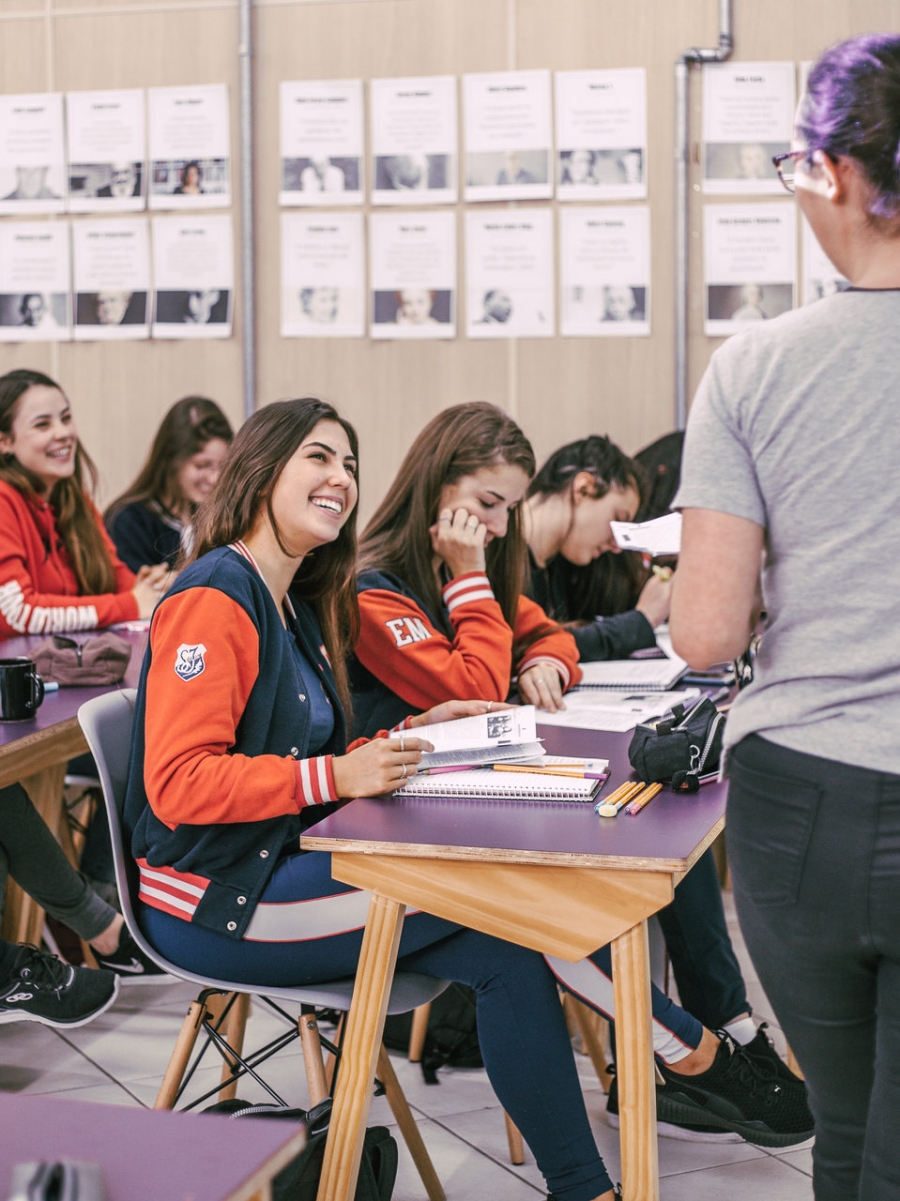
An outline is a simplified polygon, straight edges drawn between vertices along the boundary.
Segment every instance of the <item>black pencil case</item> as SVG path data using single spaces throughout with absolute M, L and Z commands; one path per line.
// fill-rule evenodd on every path
M 725 714 L 719 712 L 709 698 L 705 697 L 695 703 L 675 706 L 660 717 L 637 726 L 629 746 L 629 761 L 640 779 L 645 782 L 670 782 L 674 791 L 697 791 L 702 776 L 718 769 L 724 734 Z

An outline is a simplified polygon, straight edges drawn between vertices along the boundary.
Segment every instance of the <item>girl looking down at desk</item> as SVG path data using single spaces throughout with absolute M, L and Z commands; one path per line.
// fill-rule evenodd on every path
M 299 832 L 325 815 L 337 799 L 393 791 L 412 774 L 427 744 L 414 737 L 417 724 L 486 710 L 485 700 L 448 701 L 379 737 L 345 746 L 347 688 L 342 655 L 356 627 L 354 520 L 358 489 L 356 435 L 330 405 L 309 398 L 272 404 L 253 414 L 235 437 L 215 490 L 198 514 L 194 555 L 154 614 L 137 700 L 125 816 L 140 874 L 140 919 L 149 939 L 172 961 L 214 977 L 272 985 L 314 984 L 355 972 L 368 909 L 368 895 L 332 879 L 327 854 L 299 851 Z M 469 984 L 477 993 L 479 1033 L 487 1070 L 498 1097 L 526 1138 L 557 1201 L 613 1201 L 613 1190 L 588 1124 L 553 971 L 540 954 L 420 912 L 406 916 L 397 966 Z M 654 1041 L 678 1079 L 731 1091 L 748 1116 L 742 1126 L 755 1136 L 779 1123 L 789 1130 L 773 1136 L 796 1142 L 808 1117 L 796 1091 L 758 1073 L 743 1055 L 658 994 Z M 609 952 L 600 951 L 581 974 L 580 992 L 603 1011 L 611 994 Z
M 97 472 L 79 440 L 69 400 L 53 380 L 39 372 L 19 368 L 0 377 L 0 637 L 91 630 L 120 621 L 149 617 L 164 585 L 166 569 L 145 567 L 135 576 L 117 557 L 87 490 L 85 476 L 94 486 Z
M 497 406 L 475 401 L 446 409 L 430 422 L 415 441 L 361 539 L 359 583 L 360 628 L 352 677 L 357 733 L 370 733 L 412 709 L 419 710 L 452 697 L 479 698 L 497 703 L 505 700 L 516 676 L 521 699 L 551 711 L 564 708 L 563 692 L 580 679 L 576 642 L 523 593 L 528 560 L 519 507 L 535 468 L 533 450 L 519 427 Z

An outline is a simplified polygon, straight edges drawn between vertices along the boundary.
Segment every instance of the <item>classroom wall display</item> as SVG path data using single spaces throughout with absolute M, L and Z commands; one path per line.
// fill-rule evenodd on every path
M 438 203 L 455 203 L 458 195 L 457 180 L 457 92 L 455 76 L 371 80 L 370 86 L 370 122 L 372 166 L 372 203 L 387 205 Z
M 581 208 L 560 210 L 561 334 L 565 336 L 647 336 L 650 332 L 650 226 L 649 207 L 642 206 Z
M 152 88 L 148 92 L 150 170 L 149 208 L 156 209 L 225 208 L 231 204 L 230 124 L 227 84 Z
M 850 281 L 837 270 L 816 239 L 807 221 L 801 215 L 801 239 L 802 303 L 806 305 L 822 298 L 850 288 Z
M 378 339 L 415 339 L 454 338 L 456 333 L 456 216 L 454 212 L 377 212 L 369 217 L 370 283 L 370 337 Z
M 68 222 L 1 222 L 0 227 L 0 342 L 68 341 L 70 337 L 69 321 L 70 305 L 70 251 Z
M 552 140 L 550 74 L 548 69 L 487 74 L 468 74 L 463 76 L 465 164 L 465 200 L 472 201 L 549 198 L 552 194 L 551 164 Z
M 365 332 L 365 288 L 363 246 L 363 215 L 357 212 L 329 212 L 299 213 L 281 213 L 281 279 L 282 291 L 281 334 L 285 337 L 363 337 Z
M 65 177 L 63 123 L 63 98 L 61 93 L 0 95 L 0 214 L 25 214 L 58 213 L 65 211 Z
M 159 216 L 152 219 L 152 251 L 155 294 L 152 328 L 153 337 L 173 339 L 206 338 L 227 338 L 231 336 L 234 283 L 232 219 L 230 215 L 185 215 Z
M 146 184 L 145 94 L 142 88 L 119 91 L 75 92 L 66 94 L 66 119 L 68 162 L 68 209 L 73 213 L 92 212 L 139 211 L 145 207 Z
M 721 64 L 705 64 L 703 70 L 703 121 L 704 167 L 703 191 L 708 194 L 728 195 L 745 194 L 781 194 L 783 189 L 771 160 L 772 156 L 790 149 L 795 103 L 795 71 L 793 62 L 767 62 L 745 63 L 726 62 Z
M 75 340 L 116 340 L 149 338 L 151 310 L 149 226 L 146 217 L 134 217 L 77 221 L 72 227 L 74 314 L 73 332 Z
M 555 76 L 557 196 L 559 200 L 641 199 L 647 197 L 647 153 L 646 72 L 643 67 L 609 70 L 556 72 Z
M 364 139 L 362 82 L 358 79 L 344 80 L 293 81 L 280 83 L 280 201 L 281 205 L 361 204 L 364 198 Z
M 552 212 L 548 207 L 524 211 L 470 211 L 466 213 L 466 327 L 469 338 L 548 337 L 553 336 L 555 323 Z
M 705 333 L 713 337 L 741 332 L 750 323 L 779 316 L 793 307 L 796 281 L 796 216 L 793 202 L 786 201 L 752 205 L 707 205 L 704 210 L 704 266 L 706 297 Z

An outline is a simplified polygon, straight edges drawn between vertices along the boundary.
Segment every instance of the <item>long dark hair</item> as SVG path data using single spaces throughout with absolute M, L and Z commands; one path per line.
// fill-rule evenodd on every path
M 437 519 L 441 489 L 485 468 L 503 463 L 519 467 L 530 479 L 536 465 L 531 445 L 516 423 L 497 406 L 484 402 L 473 402 L 444 409 L 422 430 L 405 457 L 392 485 L 363 533 L 360 550 L 360 569 L 376 568 L 396 574 L 417 594 L 436 621 L 443 624 L 441 595 L 432 565 L 433 556 L 430 529 Z M 510 511 L 506 537 L 493 539 L 486 548 L 486 571 L 508 625 L 514 626 L 518 602 L 525 580 L 527 554 L 519 506 Z
M 287 554 L 272 507 L 272 492 L 287 463 L 318 422 L 329 419 L 340 425 L 346 433 L 353 455 L 358 457 L 358 442 L 355 430 L 329 403 L 310 397 L 275 402 L 254 413 L 239 430 L 231 444 L 216 485 L 196 511 L 194 545 L 188 563 L 214 549 L 241 539 L 251 531 L 264 507 L 280 548 Z M 290 592 L 310 605 L 317 617 L 336 680 L 338 694 L 348 716 L 352 712 L 344 658 L 358 636 L 359 620 L 354 576 L 356 559 L 356 505 L 335 540 L 319 547 L 304 558 L 292 582 Z
M 0 477 L 30 500 L 46 499 L 54 509 L 57 530 L 76 576 L 80 594 L 88 597 L 117 592 L 117 581 L 113 562 L 101 532 L 98 516 L 90 500 L 97 483 L 97 469 L 78 439 L 72 476 L 56 481 L 48 496 L 40 478 L 21 465 L 12 452 L 0 456 Z M 65 396 L 59 385 L 44 373 L 28 369 L 17 369 L 0 377 L 0 432 L 11 437 L 20 398 L 31 387 L 38 386 L 55 389 Z
M 185 462 L 200 451 L 210 440 L 217 439 L 230 443 L 234 433 L 226 416 L 215 402 L 202 396 L 189 395 L 179 400 L 168 410 L 157 431 L 147 459 L 135 480 L 106 510 L 105 517 L 107 522 L 126 506 L 135 502 L 145 504 L 153 499 L 169 510 L 180 510 L 186 501 L 178 486 L 178 473 Z

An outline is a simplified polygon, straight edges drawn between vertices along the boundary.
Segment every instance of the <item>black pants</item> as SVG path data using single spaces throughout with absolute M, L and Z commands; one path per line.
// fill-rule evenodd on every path
M 794 752 L 753 735 L 732 750 L 727 841 L 739 921 L 760 980 L 805 1074 L 816 1127 L 814 1190 L 817 1201 L 893 1201 L 900 1197 L 900 1141 L 897 1130 L 900 1107 L 900 777 Z

